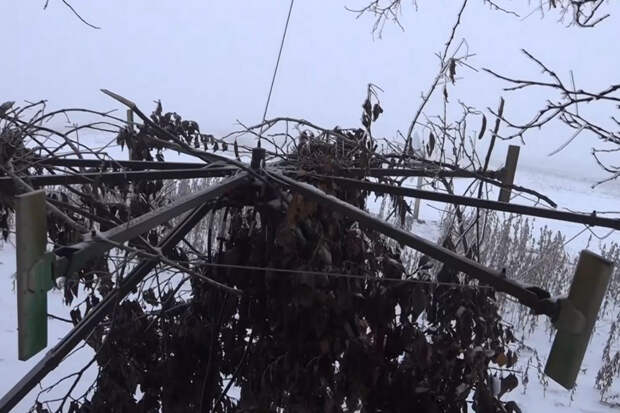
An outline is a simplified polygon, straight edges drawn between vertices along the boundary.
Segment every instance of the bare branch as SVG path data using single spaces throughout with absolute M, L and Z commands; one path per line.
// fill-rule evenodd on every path
M 64 5 L 83 23 L 89 27 L 93 28 L 94 29 L 101 29 L 101 27 L 93 25 L 84 18 L 81 15 L 72 5 L 68 0 L 61 0 Z M 46 0 L 43 7 L 45 9 L 43 10 L 47 9 L 50 0 Z

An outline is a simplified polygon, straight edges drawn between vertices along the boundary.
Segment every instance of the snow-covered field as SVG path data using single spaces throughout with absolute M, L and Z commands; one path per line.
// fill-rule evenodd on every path
M 598 392 L 594 388 L 595 377 L 601 362 L 601 356 L 611 323 L 611 316 L 618 314 L 616 309 L 599 322 L 588 349 L 576 390 L 572 394 L 551 381 L 545 391 L 540 384 L 533 354 L 535 349 L 544 365 L 552 340 L 543 327 L 538 328 L 525 342 L 531 349 L 522 350 L 519 365 L 514 368 L 521 371 L 530 363 L 529 383 L 525 392 L 522 386 L 504 397 L 509 400 L 516 400 L 524 412 L 617 412 L 619 408 L 601 404 Z M 4 394 L 42 357 L 43 353 L 26 362 L 17 361 L 17 330 L 16 300 L 13 284 L 15 265 L 14 248 L 10 242 L 0 246 L 0 396 Z M 535 188 L 554 199 L 561 207 L 569 205 L 576 210 L 589 212 L 593 210 L 604 211 L 619 210 L 620 185 L 612 184 L 593 190 L 589 188 L 593 181 L 554 176 L 522 168 L 517 173 L 517 183 Z M 423 203 L 420 217 L 427 221 L 423 224 L 416 224 L 414 231 L 423 236 L 435 240 L 439 233 L 438 227 L 439 213 L 435 208 L 443 205 L 435 203 Z M 64 360 L 59 368 L 44 380 L 42 388 L 77 370 L 89 361 L 92 353 L 82 350 Z M 569 239 L 583 230 L 583 225 L 536 219 L 536 225 L 546 225 L 555 230 L 562 230 Z M 49 319 L 49 348 L 70 330 L 70 323 Z M 60 294 L 53 292 L 49 295 L 49 313 L 68 319 L 68 309 L 62 305 Z M 587 245 L 589 232 L 585 231 L 566 246 L 572 253 L 576 253 Z M 28 411 L 41 387 L 30 393 L 14 411 L 21 412 Z M 620 241 L 620 233 L 614 232 L 602 242 Z M 620 393 L 620 377 L 612 388 L 611 393 Z M 609 231 L 594 229 L 598 235 L 606 235 Z M 597 243 L 590 243 L 589 248 L 596 251 L 598 247 Z M 92 379 L 96 371 L 92 368 L 88 373 Z M 517 199 L 512 202 L 527 203 L 524 199 Z
M 533 334 L 525 336 L 525 344 L 530 347 L 521 350 L 519 362 L 514 368 L 521 382 L 521 373 L 529 366 L 529 382 L 525 389 L 522 383 L 518 388 L 504 396 L 504 400 L 515 400 L 524 412 L 620 412 L 620 377 L 617 377 L 609 393 L 616 394 L 615 407 L 601 402 L 599 392 L 594 388 L 596 376 L 601 364 L 601 356 L 607 340 L 612 322 L 620 310 L 616 308 L 598 321 L 582 366 L 582 372 L 578 378 L 577 385 L 572 393 L 549 379 L 546 390 L 540 383 L 535 352 L 542 363 L 539 369 L 543 370 L 554 337 L 544 325 L 548 324 L 542 318 Z M 573 212 L 612 211 L 620 212 L 620 183 L 614 182 L 591 189 L 596 180 L 582 177 L 561 176 L 521 166 L 516 173 L 515 184 L 535 189 L 548 196 L 558 204 L 558 208 L 566 210 L 569 204 Z M 546 226 L 555 231 L 561 231 L 569 242 L 564 246 L 570 254 L 576 256 L 584 248 L 598 253 L 603 243 L 620 242 L 620 232 L 602 228 L 592 228 L 593 233 L 584 230 L 584 226 L 580 224 L 537 218 L 534 222 L 535 229 Z M 430 220 L 420 229 L 423 235 L 430 234 L 437 235 L 439 231 L 432 231 L 431 226 L 436 226 L 441 214 L 438 210 L 446 205 L 428 201 L 422 204 L 420 218 Z M 512 203 L 533 204 L 530 200 L 514 196 Z M 457 182 L 457 191 L 465 189 L 465 182 Z M 612 355 L 620 349 L 620 343 L 616 340 Z M 619 213 L 603 216 L 612 217 L 620 217 Z M 596 236 L 604 238 L 599 240 Z

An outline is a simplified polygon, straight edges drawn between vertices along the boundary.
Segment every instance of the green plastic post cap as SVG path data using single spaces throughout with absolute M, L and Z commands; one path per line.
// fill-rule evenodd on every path
M 16 197 L 15 207 L 17 272 L 16 276 L 17 286 L 18 324 L 18 360 L 27 360 L 47 346 L 47 291 L 52 287 L 52 270 L 53 254 L 45 254 L 47 241 L 47 231 L 45 207 L 45 195 L 43 191 L 34 191 Z
M 613 263 L 587 250 L 583 250 L 580 255 L 574 278 L 567 298 L 560 300 L 560 312 L 556 325 L 558 329 L 545 369 L 545 374 L 567 389 L 571 389 L 575 384 L 597 317 L 599 310 L 610 280 L 613 269 Z

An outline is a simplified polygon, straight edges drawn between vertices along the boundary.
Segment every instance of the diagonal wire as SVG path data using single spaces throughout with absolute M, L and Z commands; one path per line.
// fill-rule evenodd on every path
M 281 41 L 276 63 L 273 74 L 269 91 L 262 119 L 263 125 L 267 115 L 268 109 L 272 94 L 281 57 L 285 40 L 289 25 L 291 15 L 295 0 L 291 0 L 291 1 L 286 21 L 284 30 Z M 261 127 L 258 139 L 258 147 L 261 148 L 261 142 L 264 125 Z

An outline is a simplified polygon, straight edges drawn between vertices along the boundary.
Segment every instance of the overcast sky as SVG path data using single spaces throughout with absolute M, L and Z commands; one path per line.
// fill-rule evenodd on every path
M 159 98 L 166 108 L 201 123 L 201 129 L 218 135 L 236 129 L 236 120 L 251 124 L 260 121 L 288 8 L 289 0 L 251 0 L 221 1 L 205 0 L 163 1 L 142 0 L 72 1 L 77 10 L 102 30 L 93 30 L 81 24 L 59 0 L 51 0 L 47 11 L 42 10 L 43 0 L 0 0 L 0 32 L 2 36 L 2 55 L 0 67 L 0 101 L 48 99 L 51 108 L 83 106 L 98 109 L 121 108 L 98 90 L 106 87 L 136 101 L 148 113 Z M 360 6 L 366 0 L 296 0 L 285 48 L 268 116 L 284 115 L 304 118 L 325 126 L 357 126 L 367 84 L 371 82 L 383 87 L 382 101 L 385 112 L 376 129 L 386 138 L 406 129 L 420 101 L 420 93 L 428 88 L 439 66 L 435 53 L 442 49 L 461 3 L 455 0 L 420 0 L 417 13 L 407 0 L 402 19 L 405 32 L 388 23 L 381 39 L 372 38 L 372 18 L 357 18 L 344 8 Z M 578 87 L 596 89 L 620 80 L 619 5 L 612 1 L 610 11 L 616 14 L 593 30 L 574 28 L 557 22 L 557 15 L 551 14 L 542 20 L 539 13 L 524 20 L 486 8 L 480 0 L 470 0 L 456 39 L 466 38 L 469 51 L 477 55 L 468 62 L 476 68 L 489 67 L 501 73 L 534 78 L 542 75 L 519 51 L 526 48 L 567 79 L 572 68 Z M 592 178 L 602 175 L 588 154 L 594 140 L 582 134 L 568 149 L 551 158 L 545 156 L 571 135 L 566 129 L 557 124 L 529 137 L 522 151 L 521 163 Z M 525 120 L 544 104 L 544 93 L 507 94 L 500 89 L 506 85 L 481 72 L 459 69 L 460 80 L 450 90 L 451 102 L 460 100 L 480 108 L 496 107 L 500 95 L 506 96 L 506 114 L 516 120 Z M 528 12 L 528 1 L 504 1 L 504 5 L 517 5 L 522 16 Z M 599 110 L 595 115 L 607 119 L 613 113 Z M 432 103 L 426 114 L 435 114 Z M 506 151 L 500 147 L 498 161 Z

